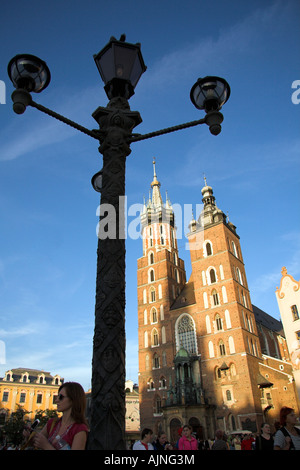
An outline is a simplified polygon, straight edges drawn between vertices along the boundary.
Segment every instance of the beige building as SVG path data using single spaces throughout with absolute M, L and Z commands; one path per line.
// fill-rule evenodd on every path
M 0 413 L 3 422 L 13 412 L 15 412 L 19 406 L 23 407 L 29 414 L 29 419 L 33 420 L 37 411 L 49 409 L 49 410 L 56 409 L 56 399 L 60 385 L 65 381 L 57 374 L 53 376 L 47 371 L 25 368 L 16 368 L 6 371 L 4 378 L 0 378 Z
M 276 296 L 285 333 L 285 334 L 293 368 L 293 372 L 296 384 L 299 401 L 300 399 L 300 319 L 299 315 L 300 307 L 300 281 L 296 281 L 293 277 L 287 273 L 286 267 L 283 267 L 281 273 L 282 275 L 280 283 L 280 287 L 276 289 Z

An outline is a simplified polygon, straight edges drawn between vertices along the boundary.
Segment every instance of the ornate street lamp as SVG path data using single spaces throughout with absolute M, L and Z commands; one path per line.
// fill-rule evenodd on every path
M 90 130 L 47 108 L 33 101 L 30 92 L 41 92 L 50 83 L 50 73 L 46 63 L 32 55 L 18 55 L 11 60 L 8 66 L 8 73 L 16 89 L 12 94 L 13 108 L 16 113 L 22 114 L 27 106 L 31 106 L 75 128 L 100 142 L 99 150 L 103 157 L 103 167 L 92 179 L 92 184 L 95 190 L 101 193 L 98 245 L 95 314 L 95 325 L 93 345 L 91 409 L 89 449 L 106 450 L 125 450 L 125 217 L 123 204 L 125 193 L 125 169 L 126 157 L 131 153 L 130 144 L 139 141 L 201 124 L 207 124 L 213 134 L 217 135 L 221 130 L 222 115 L 219 111 L 228 98 L 230 91 L 228 84 L 222 78 L 208 77 L 197 81 L 191 92 L 191 98 L 196 107 L 205 110 L 206 114 L 204 118 L 142 135 L 133 134 L 133 130 L 142 120 L 138 112 L 130 110 L 128 100 L 134 93 L 134 89 L 146 67 L 143 60 L 139 44 L 126 43 L 124 34 L 119 41 L 114 38 L 94 57 L 97 67 L 104 82 L 109 102 L 106 107 L 98 107 L 92 115 L 100 126 L 98 130 Z M 102 207 L 110 207 L 114 215 L 115 229 L 111 232 L 104 230 L 109 221 Z
M 98 54 L 94 55 L 94 59 L 102 79 L 105 84 L 105 90 L 109 99 L 119 96 L 129 99 L 134 93 L 134 89 L 138 82 L 142 74 L 147 70 L 142 56 L 139 43 L 135 44 L 130 44 L 125 42 L 125 35 L 122 35 L 119 41 L 112 37 L 109 42 Z

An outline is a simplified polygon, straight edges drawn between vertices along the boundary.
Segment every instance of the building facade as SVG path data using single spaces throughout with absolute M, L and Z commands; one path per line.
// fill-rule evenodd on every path
M 293 368 L 293 371 L 296 383 L 298 398 L 300 401 L 300 319 L 299 315 L 300 309 L 300 281 L 296 281 L 293 277 L 287 273 L 286 267 L 283 267 L 281 273 L 282 275 L 280 283 L 280 287 L 276 289 L 276 296 L 285 333 L 292 364 Z
M 5 376 L 0 379 L 0 411 L 2 422 L 9 417 L 11 413 L 16 411 L 18 406 L 23 407 L 29 414 L 29 419 L 33 420 L 37 411 L 49 409 L 49 410 L 56 409 L 55 405 L 59 387 L 63 384 L 64 380 L 57 374 L 53 376 L 48 372 L 41 370 L 19 368 L 6 371 Z
M 274 403 L 275 389 L 279 386 L 286 394 L 281 406 L 289 403 L 295 405 L 295 389 L 284 337 L 278 324 L 270 331 L 276 344 L 274 360 L 271 364 L 270 348 L 263 353 L 261 343 L 266 325 L 258 322 L 252 306 L 239 237 L 235 227 L 217 206 L 212 188 L 205 183 L 202 192 L 203 209 L 198 219 L 191 221 L 188 236 L 192 273 L 187 283 L 184 262 L 179 256 L 174 215 L 170 201 L 163 202 L 154 162 L 154 176 L 151 185 L 152 193 L 141 214 L 141 221 L 143 244 L 143 255 L 138 262 L 139 382 L 141 427 L 152 427 L 156 433 L 163 428 L 172 440 L 176 439 L 178 429 L 188 422 L 201 438 L 213 437 L 217 427 L 225 430 L 246 429 L 256 431 L 266 418 L 275 421 L 275 413 L 279 413 L 280 402 Z M 264 312 L 257 310 L 264 317 Z

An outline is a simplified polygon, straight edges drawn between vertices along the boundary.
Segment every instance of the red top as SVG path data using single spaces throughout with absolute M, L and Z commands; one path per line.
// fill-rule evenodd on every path
M 86 424 L 82 423 L 81 424 L 77 423 L 73 423 L 73 424 L 69 426 L 65 432 L 60 436 L 64 441 L 68 443 L 71 448 L 72 446 L 73 440 L 76 434 L 84 430 L 87 434 L 88 432 L 88 428 Z M 56 424 L 51 428 L 52 424 L 55 419 L 56 418 L 52 418 L 47 422 L 47 426 L 48 438 L 49 442 L 55 447 L 55 436 L 60 435 L 59 431 L 61 426 L 61 419 L 58 419 Z
M 179 446 L 179 450 L 197 450 L 198 448 L 198 443 L 196 439 L 192 436 L 191 435 L 191 440 L 188 439 L 184 436 L 183 436 L 179 439 L 178 448 Z
M 243 439 L 241 445 L 241 450 L 252 450 L 252 443 L 254 442 L 254 438 L 252 437 L 248 438 L 250 439 Z

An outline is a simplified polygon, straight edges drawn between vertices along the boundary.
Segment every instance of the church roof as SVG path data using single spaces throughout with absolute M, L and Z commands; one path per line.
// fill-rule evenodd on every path
M 252 305 L 253 313 L 254 313 L 256 322 L 277 333 L 284 337 L 285 337 L 283 326 L 281 322 L 254 305 Z
M 190 305 L 195 304 L 196 302 L 194 290 L 194 284 L 191 280 L 185 284 L 185 285 L 183 289 L 179 295 L 175 300 L 170 309 L 173 310 L 184 307 Z

